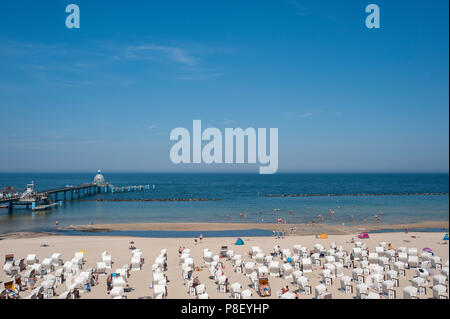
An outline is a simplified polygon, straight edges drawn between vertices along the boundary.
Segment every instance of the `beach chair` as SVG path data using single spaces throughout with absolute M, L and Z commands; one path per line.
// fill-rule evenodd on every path
M 403 289 L 403 298 L 406 299 L 417 299 L 418 288 L 412 286 L 408 286 L 404 288 Z
M 34 269 L 35 270 L 35 274 L 38 275 L 43 275 L 43 270 L 42 265 L 38 263 L 35 263 L 31 265 L 31 269 Z
M 84 254 L 84 252 L 82 251 L 77 251 L 79 252 L 75 252 L 74 257 L 74 258 L 79 259 L 80 259 L 83 264 L 85 263 Z
M 449 267 L 444 267 L 443 269 L 442 267 L 441 274 L 441 275 L 445 276 L 447 279 L 448 281 L 449 275 Z
M 292 281 L 295 285 L 297 283 L 297 279 L 301 277 L 302 277 L 303 273 L 301 272 L 303 271 L 297 270 L 293 272 L 292 275 Z
M 131 258 L 131 270 L 133 271 L 137 271 L 141 270 L 141 258 L 139 257 L 135 256 Z
M 432 287 L 433 294 L 433 298 L 438 299 L 448 299 L 446 295 L 447 293 L 447 287 L 443 285 L 439 284 Z
M 435 275 L 434 277 L 433 275 L 432 283 L 433 281 L 433 286 L 440 285 L 446 285 L 447 277 L 443 275 Z
M 304 276 L 301 276 L 296 279 L 296 283 L 300 291 L 304 292 L 304 293 L 308 292 L 311 293 L 311 287 L 309 286 L 309 282 L 308 278 Z
M 232 250 L 228 250 L 226 255 L 228 260 L 231 260 L 232 259 L 234 255 L 234 251 Z
M 302 256 L 302 246 L 297 244 L 293 246 L 293 251 L 295 255 Z
M 314 265 L 319 266 L 321 265 L 320 254 L 318 253 L 313 253 L 311 256 L 311 260 Z
M 105 253 L 107 252 L 104 252 L 101 257 L 103 262 L 106 266 L 106 268 L 111 269 L 112 267 L 112 256 L 107 254 Z
M 370 284 L 372 288 L 378 291 L 381 291 L 382 287 L 382 282 L 384 281 L 384 277 L 380 274 L 375 274 L 367 277 L 367 281 L 369 285 Z
M 241 299 L 241 291 L 242 287 L 241 284 L 236 282 L 237 283 L 233 283 L 230 287 L 231 293 L 231 298 L 234 299 Z
M 120 276 L 112 279 L 112 284 L 113 288 L 116 287 L 120 287 L 124 288 L 126 287 L 126 283 L 124 278 Z M 153 280 L 154 285 L 155 285 L 155 281 Z
M 386 279 L 389 280 L 398 279 L 399 275 L 398 277 L 398 272 L 395 270 L 391 270 L 387 272 L 386 273 Z
M 329 270 L 329 277 L 332 278 L 337 277 L 335 276 L 336 272 L 336 269 L 335 265 L 330 263 L 326 263 L 324 266 L 324 270 Z
M 42 267 L 48 272 L 52 272 L 54 271 L 54 267 L 52 263 L 52 259 L 50 258 L 45 258 L 42 262 Z
M 442 266 L 442 261 L 441 257 L 437 256 L 434 256 L 430 258 L 432 267 L 435 268 L 437 268 L 436 265 L 439 264 Z
M 265 256 L 264 253 L 260 252 L 259 251 L 256 255 L 255 260 L 256 258 L 256 264 L 257 262 L 258 266 L 260 266 L 264 265 L 264 260 Z
M 394 289 L 395 283 L 394 285 L 394 281 L 390 280 L 385 280 L 387 281 L 383 281 L 382 286 L 382 293 L 386 295 L 387 297 L 389 294 L 389 290 L 390 290 Z
M 207 250 L 205 251 L 204 251 L 203 255 L 203 259 L 206 264 L 210 264 L 213 260 L 213 253 L 211 251 Z
M 114 299 L 117 297 L 122 297 L 124 294 L 124 288 L 119 286 L 112 288 L 109 293 L 111 298 Z
M 352 270 L 352 277 L 353 281 L 361 283 L 363 283 L 364 279 L 364 272 L 362 268 L 356 268 Z
M 253 262 L 248 262 L 246 263 L 245 264 L 245 274 L 248 278 L 255 270 L 255 263 Z
M 288 259 L 288 258 L 292 257 L 292 253 L 291 253 L 290 249 L 286 248 L 287 249 L 283 249 L 282 252 L 282 259 L 285 263 Z
M 14 267 L 13 262 L 7 262 L 9 263 L 5 263 L 3 267 L 3 270 L 7 276 L 11 276 L 15 275 L 13 273 L 13 269 Z M 16 272 L 17 274 L 17 271 Z
M 296 295 L 293 293 L 289 291 L 287 291 L 287 292 L 281 295 L 280 298 L 281 299 L 295 299 Z
M 333 264 L 335 268 L 335 277 L 342 277 L 344 275 L 343 270 L 343 264 L 339 262 L 337 262 L 333 263 Z
M 30 266 L 36 263 L 38 263 L 38 260 L 36 254 L 28 254 L 26 260 L 27 265 Z
M 408 259 L 407 262 L 409 267 L 412 268 L 417 268 L 419 265 L 419 260 L 417 256 L 411 255 L 407 257 L 409 258 Z
M 57 284 L 59 284 L 63 283 L 64 279 L 63 281 L 63 273 L 64 269 L 62 268 L 60 268 L 56 270 L 55 275 L 55 279 Z
M 251 291 L 247 289 L 245 291 L 244 289 L 241 293 L 241 299 L 251 299 L 252 295 L 253 295 Z
M 408 257 L 407 253 L 399 252 L 398 255 L 398 261 L 402 262 L 406 264 L 408 261 Z
M 284 263 L 281 268 L 282 275 L 284 279 L 292 279 L 293 267 L 288 263 Z
M 325 254 L 325 248 L 322 246 L 324 245 L 322 245 L 318 243 L 319 244 L 315 244 L 313 247 L 314 252 L 320 254 L 318 255 L 322 254 Z
M 272 261 L 269 265 L 269 272 L 270 276 L 279 276 L 280 272 L 279 262 L 277 261 Z
M 368 257 L 369 265 L 378 265 L 378 254 L 376 253 L 369 253 L 369 259 Z
M 103 261 L 101 262 L 97 262 L 96 267 L 97 273 L 100 274 L 105 274 L 106 272 L 107 267 L 105 263 Z
M 420 256 L 420 258 L 423 262 L 428 261 L 430 261 L 432 257 L 432 254 L 429 252 L 423 252 Z
M 409 248 L 407 252 L 408 256 L 416 256 L 416 257 L 418 256 L 418 252 L 417 248 Z
M 307 273 L 312 272 L 312 263 L 310 258 L 302 258 L 302 271 L 303 273 Z
M 416 271 L 416 276 L 423 278 L 425 281 L 425 283 L 427 283 L 429 278 L 429 273 L 426 269 L 422 268 L 417 268 Z
M 321 284 L 314 286 L 315 296 L 316 297 L 314 298 L 319 299 L 319 297 L 327 293 L 327 289 L 325 285 Z
M 369 292 L 367 296 L 367 299 L 381 299 L 381 298 L 380 294 L 375 293 L 373 292 Z
M 356 297 L 360 299 L 366 299 L 368 295 L 369 289 L 369 288 L 366 284 L 362 283 L 356 285 Z
M 243 269 L 243 260 L 241 259 L 239 259 L 234 262 L 234 271 L 237 273 L 242 273 Z
M 375 253 L 376 253 L 378 257 L 380 257 L 384 256 L 384 247 L 378 246 L 376 247 L 375 248 Z
M 61 253 L 53 253 L 51 257 L 51 261 L 54 267 L 62 266 L 63 265 L 63 261 Z
M 418 289 L 421 287 L 425 287 L 426 283 L 426 280 L 420 277 L 416 277 L 411 280 L 411 282 L 412 286 Z
M 221 293 L 225 293 L 226 291 L 226 283 L 227 277 L 225 275 L 221 275 L 218 279 L 217 281 L 218 285 L 218 288 Z M 256 274 L 255 275 L 256 277 Z
M 334 256 L 326 256 L 325 259 L 325 263 L 334 263 L 336 261 Z
M 340 277 L 340 286 L 342 291 L 347 292 L 347 286 L 351 286 L 352 284 L 352 278 L 348 276 L 344 276 Z
M 265 256 L 264 261 L 264 265 L 268 267 L 271 261 L 272 263 L 273 259 L 273 256 L 272 256 L 268 255 L 270 256 Z
M 209 299 L 209 297 L 208 293 L 204 292 L 204 293 L 197 295 L 197 299 Z
M 204 284 L 200 284 L 195 287 L 196 293 L 197 296 L 202 294 L 206 292 L 206 288 Z
M 405 263 L 401 261 L 398 261 L 394 263 L 394 270 L 398 272 L 402 272 L 403 271 L 404 273 L 405 269 Z
M 269 271 L 268 267 L 264 266 L 259 266 L 257 269 L 257 273 L 258 277 L 267 277 L 269 273 Z

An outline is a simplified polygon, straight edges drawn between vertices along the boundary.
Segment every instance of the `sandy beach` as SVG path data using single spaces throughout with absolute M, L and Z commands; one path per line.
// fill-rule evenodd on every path
M 297 231 L 297 235 L 312 235 L 323 232 L 331 234 L 352 234 L 360 232 L 366 232 L 378 230 L 389 229 L 399 230 L 403 231 L 407 228 L 411 230 L 433 228 L 448 229 L 449 225 L 449 220 L 444 221 L 427 221 L 415 223 L 395 224 L 362 224 L 354 225 L 350 224 L 344 225 L 316 224 L 285 224 L 263 223 L 138 223 L 116 224 L 73 225 L 65 228 L 66 229 L 95 232 L 96 231 L 112 231 L 135 230 L 179 231 L 212 231 L 235 230 L 263 229 L 273 231 L 285 231 L 288 235 L 291 229 L 295 227 Z
M 134 240 L 134 245 L 141 250 L 145 261 L 140 271 L 131 271 L 127 282 L 134 290 L 124 293 L 127 298 L 137 298 L 154 295 L 150 285 L 152 281 L 152 265 L 162 249 L 167 249 L 167 261 L 168 269 L 164 273 L 167 277 L 167 298 L 183 299 L 196 298 L 189 295 L 182 279 L 182 271 L 178 250 L 180 246 L 191 249 L 190 255 L 196 266 L 206 266 L 200 271 L 194 271 L 193 276 L 198 276 L 200 283 L 205 285 L 209 298 L 230 299 L 230 293 L 222 293 L 213 279 L 203 258 L 203 249 L 208 248 L 215 255 L 220 253 L 221 246 L 226 246 L 237 254 L 241 254 L 245 263 L 252 260 L 248 253 L 253 246 L 259 246 L 267 256 L 272 252 L 275 245 L 279 245 L 281 249 L 288 248 L 292 251 L 294 245 L 298 244 L 312 250 L 315 243 L 320 243 L 328 250 L 332 242 L 342 246 L 345 251 L 351 252 L 356 243 L 351 243 L 353 237 L 357 242 L 356 233 L 342 235 L 329 234 L 328 239 L 319 239 L 314 236 L 288 236 L 284 238 L 262 237 L 242 238 L 246 244 L 239 246 L 234 245 L 236 238 L 204 238 L 201 243 L 195 244 L 194 238 L 144 238 L 96 236 L 76 236 L 42 235 L 38 237 L 4 237 L 0 242 L 0 255 L 2 259 L 7 254 L 14 254 L 15 259 L 26 258 L 28 254 L 36 254 L 39 262 L 57 252 L 61 253 L 64 261 L 71 260 L 77 251 L 85 251 L 83 270 L 95 266 L 101 259 L 101 253 L 106 250 L 111 255 L 113 264 L 111 269 L 107 269 L 108 274 L 130 262 L 131 257 L 130 242 Z M 423 248 L 430 248 L 436 256 L 442 257 L 442 266 L 448 261 L 449 255 L 448 241 L 442 241 L 443 233 L 410 232 L 407 234 L 399 233 L 383 233 L 371 234 L 369 239 L 360 240 L 372 251 L 382 242 L 391 243 L 394 250 L 402 246 L 409 248 L 416 247 L 420 257 Z M 253 289 L 249 287 L 250 281 L 244 274 L 234 272 L 231 260 L 221 257 L 224 267 L 223 271 L 230 284 L 237 282 L 241 284 L 243 290 L 248 289 L 252 292 L 252 298 L 260 298 Z M 106 279 L 107 275 L 99 275 L 99 282 L 90 292 L 82 293 L 81 298 L 97 299 L 102 298 L 112 298 L 107 294 Z M 269 276 L 269 281 L 272 291 L 271 298 L 277 298 L 277 291 L 286 286 L 292 291 L 297 290 L 291 279 Z M 300 294 L 300 298 L 314 298 L 314 287 L 320 284 L 323 267 L 313 265 L 311 273 L 305 273 L 313 290 L 311 295 Z M 394 288 L 398 298 L 403 298 L 402 288 L 411 285 L 410 281 L 415 275 L 416 270 L 407 268 L 405 276 L 399 278 L 399 287 Z M 355 298 L 356 293 L 346 294 L 340 290 L 339 278 L 334 278 L 332 286 L 327 287 L 333 298 Z M 426 295 L 420 295 L 419 298 L 432 298 L 432 274 L 427 284 Z M 55 290 L 55 298 L 68 289 L 66 283 L 62 283 Z M 352 269 L 343 268 L 344 275 L 352 277 Z M 1 271 L 0 280 L 4 282 L 10 279 Z M 30 294 L 30 290 L 20 292 L 20 298 Z M 214 229 L 223 229 L 229 225 L 217 224 Z M 176 229 L 184 229 L 191 225 L 178 225 Z M 39 278 L 36 284 L 37 287 L 43 279 Z M 280 267 L 283 263 L 277 256 L 273 260 L 280 260 Z M 440 274 L 438 270 L 433 270 L 434 275 Z M 352 283 L 354 289 L 357 284 Z M 370 291 L 375 292 L 371 287 Z

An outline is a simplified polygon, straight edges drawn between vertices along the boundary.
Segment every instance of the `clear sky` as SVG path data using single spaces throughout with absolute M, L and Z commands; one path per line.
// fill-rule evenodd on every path
M 224 127 L 279 127 L 279 172 L 449 172 L 449 5 L 447 0 L 419 1 L 356 0 L 188 1 L 108 1 L 80 0 L 28 1 L 2 1 L 0 8 L 0 171 L 93 171 L 100 168 L 106 171 L 257 171 L 257 165 L 231 166 L 173 165 L 168 154 L 174 142 L 168 140 L 171 130 L 180 126 L 192 129 L 192 120 L 201 119 L 204 126 Z M 65 7 L 71 3 L 79 4 L 81 12 L 81 29 L 67 29 Z M 365 7 L 371 3 L 379 4 L 381 12 L 381 29 L 367 29 Z

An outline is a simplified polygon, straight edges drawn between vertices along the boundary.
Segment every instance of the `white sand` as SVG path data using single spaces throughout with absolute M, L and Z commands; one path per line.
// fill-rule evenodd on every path
M 125 264 L 130 264 L 131 252 L 128 248 L 130 241 L 134 241 L 136 247 L 142 250 L 145 262 L 141 271 L 132 271 L 127 283 L 136 290 L 126 294 L 128 298 L 136 298 L 153 295 L 153 291 L 149 288 L 152 278 L 152 264 L 162 248 L 166 248 L 168 257 L 168 271 L 165 273 L 170 281 L 167 286 L 168 292 L 168 298 L 178 298 L 187 299 L 196 297 L 189 296 L 182 280 L 178 254 L 178 247 L 183 246 L 191 249 L 191 256 L 194 260 L 196 266 L 205 265 L 202 257 L 204 248 L 208 248 L 215 254 L 219 254 L 222 245 L 226 245 L 236 253 L 243 255 L 244 262 L 252 259 L 247 255 L 252 246 L 260 246 L 266 255 L 270 254 L 273 250 L 274 245 L 279 244 L 282 248 L 288 248 L 292 250 L 293 245 L 299 244 L 311 250 L 315 243 L 320 243 L 328 250 L 331 242 L 341 245 L 350 253 L 354 245 L 349 242 L 355 235 L 330 235 L 328 239 L 317 239 L 313 236 L 290 236 L 283 239 L 275 239 L 271 237 L 263 237 L 243 238 L 245 245 L 241 246 L 234 246 L 235 238 L 205 238 L 201 244 L 195 245 L 193 238 L 144 238 L 81 236 L 52 236 L 29 238 L 7 238 L 0 241 L 0 258 L 4 258 L 5 254 L 13 253 L 16 259 L 21 258 L 26 258 L 27 254 L 35 253 L 41 263 L 44 258 L 48 258 L 55 252 L 61 253 L 64 261 L 72 259 L 76 251 L 86 250 L 85 258 L 87 261 L 83 268 L 95 267 L 97 262 L 101 261 L 101 253 L 106 250 L 112 256 L 113 264 L 112 269 L 108 269 L 108 273 L 113 272 Z M 448 259 L 449 253 L 448 241 L 444 243 L 442 239 L 443 233 L 411 233 L 399 233 L 372 234 L 370 239 L 362 240 L 373 252 L 379 242 L 384 241 L 392 244 L 394 250 L 400 246 L 417 247 L 419 257 L 424 247 L 432 248 L 434 254 L 441 257 L 444 265 Z M 230 293 L 220 293 L 214 280 L 209 278 L 210 273 L 207 267 L 203 271 L 194 273 L 206 287 L 207 292 L 211 298 L 230 298 Z M 237 282 L 241 283 L 244 289 L 250 289 L 253 293 L 253 298 L 260 298 L 253 289 L 249 288 L 249 279 L 243 274 L 234 272 L 230 261 L 221 258 L 225 266 L 225 274 L 229 279 L 230 284 Z M 106 275 L 100 275 L 99 285 L 92 287 L 92 292 L 83 294 L 80 298 L 110 298 L 106 291 Z M 269 277 L 272 293 L 271 298 L 276 298 L 276 292 L 284 286 L 288 285 L 291 291 L 297 290 L 290 280 L 274 277 Z M 397 298 L 403 298 L 402 288 L 408 286 L 416 271 L 411 269 L 406 271 L 406 276 L 400 278 L 400 287 L 396 288 Z M 352 296 L 339 291 L 340 285 L 339 278 L 335 278 L 332 286 L 328 288 L 334 298 L 353 298 L 356 294 L 355 290 Z M 309 280 L 312 288 L 320 283 L 322 267 L 313 266 L 313 272 L 305 275 Z M 427 295 L 419 298 L 432 298 L 431 282 L 427 286 Z M 55 290 L 57 295 L 68 289 L 64 283 Z M 4 282 L 8 279 L 4 272 L 0 271 L 0 280 Z M 344 274 L 351 277 L 351 269 L 344 268 Z M 310 295 L 303 295 L 299 298 L 314 298 L 314 292 Z M 31 291 L 20 292 L 21 297 L 27 296 Z M 40 247 L 44 243 L 50 247 Z M 439 275 L 439 270 L 434 272 Z

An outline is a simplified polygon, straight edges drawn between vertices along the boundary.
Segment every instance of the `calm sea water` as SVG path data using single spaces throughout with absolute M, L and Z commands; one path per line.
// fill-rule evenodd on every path
M 248 174 L 153 174 L 105 173 L 106 180 L 116 186 L 148 184 L 155 185 L 154 189 L 140 192 L 105 194 L 88 197 L 84 199 L 102 199 L 173 198 L 216 198 L 220 201 L 191 202 L 66 202 L 64 206 L 47 212 L 33 213 L 29 210 L 15 208 L 11 216 L 6 209 L 0 209 L 0 232 L 54 230 L 56 220 L 62 226 L 96 223 L 183 222 L 275 222 L 278 216 L 287 219 L 287 223 L 300 223 L 309 222 L 319 215 L 325 216 L 325 222 L 335 224 L 350 221 L 352 214 L 356 223 L 362 223 L 365 218 L 372 223 L 374 215 L 383 212 L 382 222 L 389 224 L 401 222 L 417 222 L 429 220 L 449 220 L 449 195 L 434 196 L 365 196 L 270 198 L 265 196 L 271 194 L 345 194 L 364 193 L 369 194 L 398 193 L 449 193 L 449 174 L 282 174 L 270 175 Z M 62 186 L 80 184 L 92 181 L 94 174 L 75 173 L 61 174 L 36 173 L 4 174 L 0 175 L 0 189 L 9 184 L 23 191 L 27 183 L 34 179 L 38 191 Z M 332 219 L 329 214 L 330 207 L 336 212 Z M 294 217 L 289 214 L 290 210 L 294 210 Z M 247 216 L 240 219 L 240 212 Z M 232 218 L 227 220 L 226 214 L 230 214 Z

